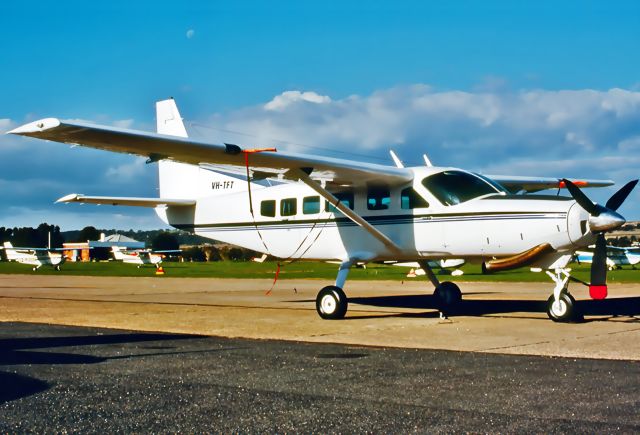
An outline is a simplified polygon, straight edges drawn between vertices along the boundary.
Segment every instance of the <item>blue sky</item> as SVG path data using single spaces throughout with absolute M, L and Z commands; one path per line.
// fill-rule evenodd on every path
M 426 151 L 436 163 L 509 174 L 611 178 L 620 183 L 638 175 L 640 143 L 640 2 L 539 1 L 365 2 L 334 1 L 310 2 L 266 1 L 208 2 L 49 2 L 3 1 L 0 6 L 0 45 L 3 57 L 0 78 L 0 131 L 41 117 L 77 118 L 147 130 L 154 129 L 154 101 L 174 96 L 193 134 L 216 140 L 251 140 L 278 143 L 277 139 L 332 150 L 349 148 L 355 153 L 386 159 L 389 148 L 397 149 L 405 161 L 416 161 Z M 131 157 L 5 136 L 0 140 L 0 226 L 35 225 L 45 220 L 71 230 L 88 224 L 121 228 L 156 228 L 162 224 L 150 210 L 51 204 L 66 193 L 157 196 L 155 168 Z M 639 194 L 635 192 L 621 211 L 631 219 L 640 219 Z M 613 192 L 606 190 L 591 195 L 602 202 Z M 229 139 L 229 130 L 247 134 Z

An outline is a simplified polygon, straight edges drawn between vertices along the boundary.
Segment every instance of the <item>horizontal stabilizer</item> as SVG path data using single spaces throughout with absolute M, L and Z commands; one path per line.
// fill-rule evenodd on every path
M 196 205 L 196 200 L 186 199 L 149 198 L 133 197 L 117 197 L 95 196 L 87 196 L 80 194 L 69 194 L 57 200 L 56 203 L 69 203 L 73 202 L 125 206 L 150 207 L 154 208 L 161 206 L 177 206 L 181 207 L 192 206 Z

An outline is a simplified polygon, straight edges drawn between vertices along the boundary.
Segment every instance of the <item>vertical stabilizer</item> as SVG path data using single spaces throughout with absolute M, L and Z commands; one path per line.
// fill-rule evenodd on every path
M 195 199 L 246 190 L 246 179 L 243 183 L 242 177 L 234 177 L 211 168 L 204 169 L 198 166 L 174 162 L 170 160 L 159 160 L 159 185 L 161 198 L 182 199 Z M 157 132 L 161 134 L 187 138 L 188 135 L 177 107 L 173 99 L 156 102 Z
M 195 193 L 194 191 L 198 182 L 199 168 L 196 166 L 173 162 L 166 160 L 159 161 L 159 179 L 160 197 L 168 198 L 187 199 L 193 198 Z M 186 138 L 188 135 L 177 107 L 173 98 L 156 102 L 157 133 L 162 134 Z
M 167 100 L 159 101 L 156 104 L 157 132 L 163 134 L 181 137 L 188 137 L 186 130 L 179 112 L 174 100 L 172 98 Z

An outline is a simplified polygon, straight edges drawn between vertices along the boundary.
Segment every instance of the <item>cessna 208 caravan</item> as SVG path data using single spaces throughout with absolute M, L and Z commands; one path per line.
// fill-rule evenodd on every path
M 285 259 L 331 260 L 340 262 L 335 283 L 320 290 L 316 299 L 317 312 L 324 319 L 343 319 L 348 307 L 348 300 L 343 290 L 350 268 L 357 263 L 377 261 L 419 262 L 435 289 L 434 294 L 443 311 L 450 309 L 461 300 L 461 290 L 453 282 L 440 282 L 429 266 L 429 260 L 454 259 L 482 262 L 485 270 L 491 272 L 526 266 L 543 267 L 555 284 L 547 305 L 548 316 L 555 321 L 570 321 L 577 315 L 575 301 L 568 291 L 569 271 L 566 267 L 575 250 L 597 242 L 591 272 L 590 294 L 595 298 L 606 298 L 606 247 L 604 233 L 622 226 L 626 220 L 616 212 L 638 181 L 630 182 L 612 196 L 604 206 L 593 203 L 577 186 L 592 187 L 613 185 L 612 181 L 594 180 L 570 181 L 565 179 L 482 175 L 456 168 L 431 166 L 427 158 L 425 167 L 406 167 L 396 158 L 396 166 L 392 166 L 266 149 L 251 149 L 233 144 L 218 144 L 190 139 L 173 99 L 157 102 L 157 133 L 153 133 L 50 118 L 29 123 L 8 132 L 41 139 L 148 157 L 148 163 L 159 162 L 159 198 L 101 197 L 70 194 L 58 201 L 152 207 L 164 222 L 176 228 Z M 566 187 L 573 197 L 514 194 Z

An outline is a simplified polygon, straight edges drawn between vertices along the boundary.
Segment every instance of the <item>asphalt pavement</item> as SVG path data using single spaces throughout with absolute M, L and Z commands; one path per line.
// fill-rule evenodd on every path
M 621 361 L 410 349 L 401 349 L 226 338 L 8 322 L 0 324 L 0 432 L 204 432 L 461 432 L 638 432 L 640 428 L 640 362 Z

